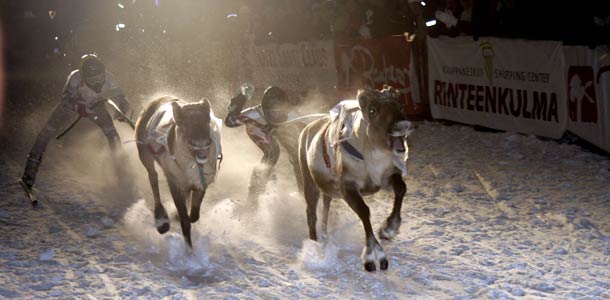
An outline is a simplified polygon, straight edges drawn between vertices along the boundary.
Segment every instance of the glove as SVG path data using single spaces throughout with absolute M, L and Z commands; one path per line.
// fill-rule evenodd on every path
M 119 112 L 115 112 L 114 115 L 114 119 L 119 122 L 127 122 L 127 121 L 124 116 L 119 113 Z
M 246 101 L 250 99 L 251 98 L 254 91 L 254 87 L 250 84 L 249 83 L 245 83 L 241 85 L 238 91 L 238 93 L 239 93 L 243 94 L 246 98 Z
M 237 95 L 232 98 L 230 104 L 228 108 L 228 113 L 231 114 L 238 112 L 242 112 L 241 111 L 247 100 L 245 96 L 243 94 L 239 93 Z

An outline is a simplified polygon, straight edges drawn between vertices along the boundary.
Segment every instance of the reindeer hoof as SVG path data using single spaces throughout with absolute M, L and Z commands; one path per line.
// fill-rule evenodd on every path
M 364 262 L 364 267 L 366 271 L 371 272 L 372 272 L 376 271 L 376 267 L 374 262 L 366 262 L 365 264 Z
M 379 237 L 380 237 L 385 240 L 389 240 L 388 241 L 394 238 L 398 233 L 398 227 L 394 228 L 391 228 L 393 227 L 389 225 L 388 226 L 389 222 L 385 222 L 383 226 L 379 231 Z
M 161 234 L 163 234 L 170 230 L 170 224 L 167 222 L 157 227 L 157 231 Z
M 200 216 L 199 214 L 195 214 L 197 215 L 192 214 L 190 217 L 190 222 L 193 223 L 197 222 L 199 220 Z
M 383 270 L 387 270 L 389 265 L 388 260 L 386 258 L 382 258 L 379 263 L 380 263 L 380 269 Z
M 384 228 L 379 231 L 379 235 L 382 239 L 386 240 L 390 240 L 394 238 L 396 236 L 397 232 L 393 230 L 385 228 Z

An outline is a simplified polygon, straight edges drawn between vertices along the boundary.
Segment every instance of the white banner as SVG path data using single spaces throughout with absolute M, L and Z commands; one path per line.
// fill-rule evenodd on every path
M 471 37 L 443 38 L 428 38 L 429 84 L 430 105 L 433 117 L 504 130 L 557 138 L 562 136 L 567 126 L 567 112 L 563 54 L 561 43 L 553 41 L 533 41 L 492 38 L 481 38 L 475 42 Z
M 610 50 L 606 47 L 598 47 L 593 50 L 583 46 L 570 46 L 564 48 L 566 67 L 566 82 L 568 97 L 568 113 L 569 117 L 568 130 L 586 140 L 605 150 L 610 153 Z
M 271 85 L 276 85 L 286 90 L 297 93 L 304 93 L 312 91 L 327 95 L 336 93 L 337 79 L 337 74 L 335 60 L 334 41 L 317 41 L 315 42 L 302 42 L 294 44 L 271 44 L 259 46 L 253 46 L 248 52 L 248 61 L 252 71 L 253 83 L 258 87 L 265 87 Z

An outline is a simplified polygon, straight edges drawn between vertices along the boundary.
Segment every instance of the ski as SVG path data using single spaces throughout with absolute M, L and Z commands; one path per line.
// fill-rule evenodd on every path
M 38 204 L 38 198 L 33 188 L 34 187 L 28 187 L 22 179 L 19 179 L 19 182 L 22 188 L 23 188 L 26 195 L 29 198 L 32 205 L 35 206 Z

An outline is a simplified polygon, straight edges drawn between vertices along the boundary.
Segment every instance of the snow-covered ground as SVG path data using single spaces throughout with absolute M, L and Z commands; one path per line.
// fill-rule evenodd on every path
M 469 127 L 425 122 L 410 136 L 408 190 L 403 206 L 401 231 L 393 241 L 381 241 L 391 265 L 387 271 L 371 273 L 363 271 L 360 260 L 364 239 L 362 226 L 355 214 L 340 199 L 332 202 L 328 239 L 316 244 L 307 239 L 304 199 L 298 193 L 285 158 L 278 163 L 277 178 L 257 205 L 244 201 L 251 167 L 260 157 L 241 129 L 225 129 L 223 143 L 226 154 L 218 179 L 205 197 L 200 221 L 194 225 L 192 254 L 187 251 L 175 219 L 169 233 L 160 236 L 153 227 L 152 203 L 145 173 L 137 160 L 133 143 L 124 144 L 127 157 L 122 166 L 130 175 L 133 190 L 120 183 L 110 158 L 104 155 L 105 141 L 98 129 L 81 125 L 60 143 L 51 143 L 40 173 L 38 186 L 44 197 L 39 208 L 32 209 L 15 180 L 20 174 L 26 153 L 3 153 L 0 159 L 0 298 L 19 299 L 45 298 L 68 299 L 610 299 L 610 160 L 575 146 L 518 134 L 478 132 Z M 384 192 L 366 199 L 371 210 L 374 229 L 378 228 L 391 209 L 392 195 Z M 162 195 L 169 211 L 175 211 L 166 185 L 162 184 Z M 130 132 L 122 127 L 123 137 Z

